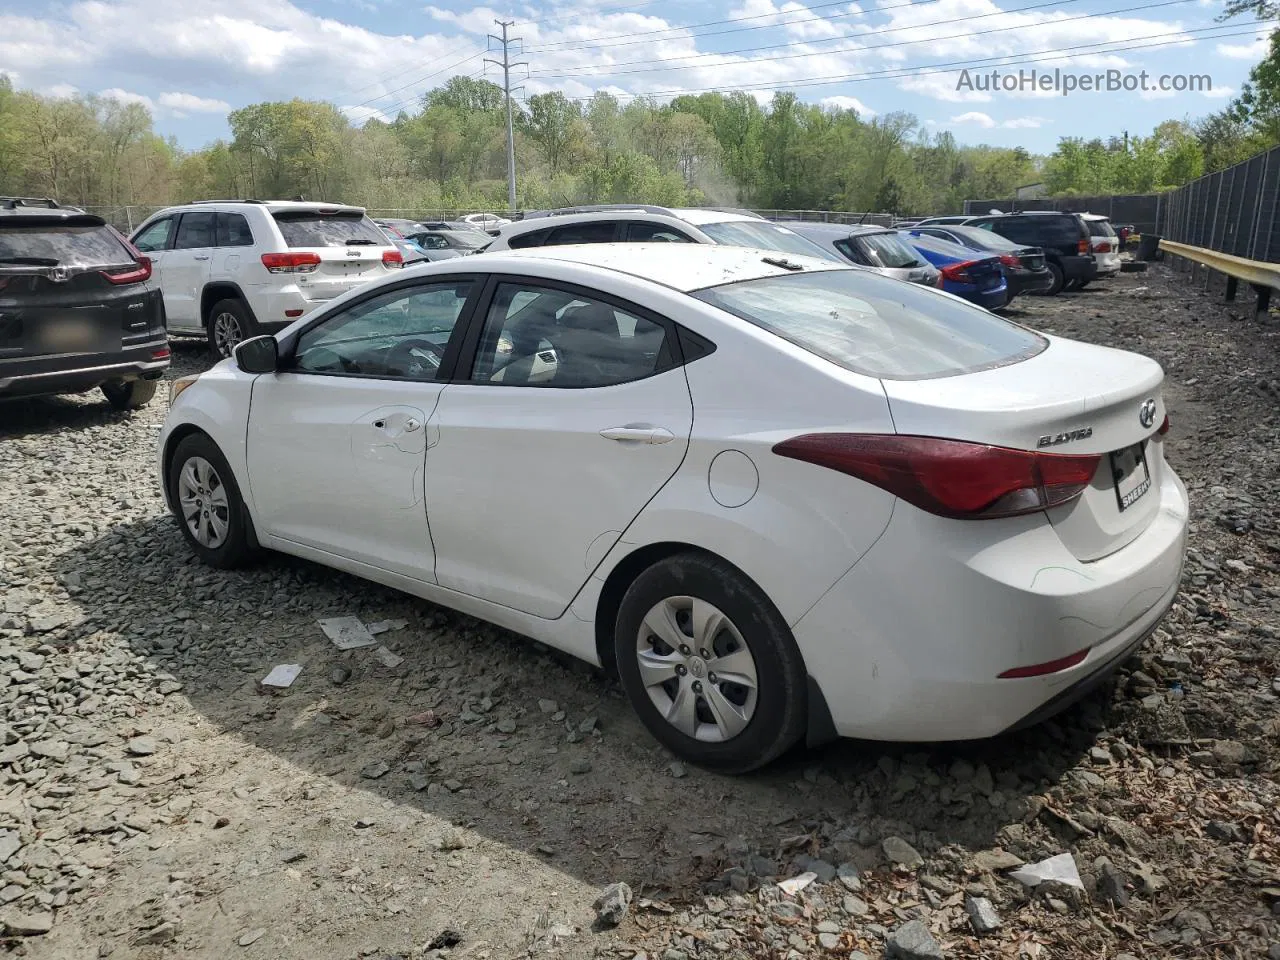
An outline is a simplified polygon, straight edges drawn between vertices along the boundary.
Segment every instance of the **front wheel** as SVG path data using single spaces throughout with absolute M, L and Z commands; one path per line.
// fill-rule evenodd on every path
M 238 300 L 227 299 L 216 303 L 210 312 L 207 323 L 207 335 L 210 349 L 217 359 L 224 359 L 231 356 L 236 346 L 242 341 L 256 335 L 256 325 L 253 321 L 245 304 Z
M 139 409 L 149 403 L 157 391 L 158 381 L 136 379 L 131 381 L 120 381 L 104 383 L 100 389 L 110 405 L 115 409 L 123 411 Z
M 247 513 L 232 471 L 217 445 L 207 435 L 196 433 L 184 438 L 177 446 L 168 470 L 169 497 L 173 512 L 186 539 L 200 559 L 213 567 L 229 569 L 244 565 L 254 553 L 249 538 Z
M 1065 276 L 1061 267 L 1057 263 L 1048 262 L 1047 266 L 1052 278 L 1050 286 L 1044 291 L 1043 295 L 1048 296 L 1052 296 L 1056 295 L 1062 291 L 1065 283 Z
M 807 701 L 806 675 L 802 659 L 784 619 L 761 589 L 730 564 L 705 554 L 689 552 L 659 562 L 641 574 L 624 595 L 616 622 L 615 651 L 621 683 L 644 725 L 672 752 L 694 764 L 727 773 L 743 773 L 767 764 L 793 746 L 804 735 Z

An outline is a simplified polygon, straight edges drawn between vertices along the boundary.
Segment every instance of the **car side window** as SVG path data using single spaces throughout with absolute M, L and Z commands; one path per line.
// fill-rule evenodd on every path
M 633 222 L 627 224 L 626 240 L 630 242 L 693 242 L 691 238 L 675 229 L 660 223 L 644 222 Z
M 254 241 L 247 219 L 243 215 L 232 213 L 217 213 L 216 218 L 216 247 L 252 246 Z
M 508 247 L 512 249 L 523 249 L 543 245 L 550 232 L 549 230 L 537 230 L 511 237 L 508 243 Z
M 167 246 L 169 237 L 173 222 L 173 218 L 167 217 L 153 223 L 137 235 L 132 242 L 135 248 L 144 253 L 163 251 Z
M 435 380 L 447 346 L 475 283 L 468 281 L 424 284 L 395 289 L 355 304 L 322 321 L 299 336 L 292 367 L 296 372 L 424 381 Z
M 614 240 L 617 224 L 613 222 L 591 222 L 563 226 L 554 230 L 547 241 L 547 245 L 560 245 L 590 243 L 608 243 Z
M 175 249 L 187 249 L 208 248 L 214 246 L 214 213 L 185 213 L 180 218 L 176 239 L 174 245 Z
M 434 234 L 423 234 L 419 236 L 418 241 L 424 249 L 431 250 L 448 249 L 448 241 L 442 236 Z
M 648 377 L 672 367 L 674 354 L 665 326 L 598 300 L 550 287 L 515 282 L 498 284 L 487 314 L 470 380 L 477 383 L 511 386 L 584 388 L 607 386 Z

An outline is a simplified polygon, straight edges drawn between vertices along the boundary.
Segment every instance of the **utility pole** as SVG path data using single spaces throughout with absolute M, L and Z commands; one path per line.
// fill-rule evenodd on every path
M 508 31 L 515 21 L 494 20 L 502 28 L 502 36 L 489 35 L 489 39 L 502 43 L 503 57 L 501 62 L 486 58 L 485 62 L 501 67 L 503 71 L 503 85 L 505 97 L 507 141 L 508 190 L 509 212 L 516 213 L 516 181 L 513 120 L 510 77 L 510 71 L 513 66 L 527 66 L 527 63 L 512 63 L 510 59 L 510 44 L 520 42 L 520 38 L 509 37 Z

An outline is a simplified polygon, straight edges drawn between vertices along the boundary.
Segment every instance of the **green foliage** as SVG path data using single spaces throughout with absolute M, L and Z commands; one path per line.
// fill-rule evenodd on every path
M 1172 120 L 1159 124 L 1149 137 L 1135 136 L 1114 137 L 1105 142 L 1100 139 L 1062 138 L 1054 152 L 1044 163 L 1044 181 L 1049 192 L 1056 196 L 1094 196 L 1108 194 L 1136 194 L 1156 192 L 1179 186 L 1204 174 L 1208 153 L 1204 133 L 1185 122 Z

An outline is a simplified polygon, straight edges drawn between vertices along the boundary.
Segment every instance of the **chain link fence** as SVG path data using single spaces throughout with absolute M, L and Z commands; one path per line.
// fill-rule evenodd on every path
M 1137 233 L 1159 233 L 1166 211 L 1168 194 L 1138 194 L 1134 195 L 1103 195 L 1086 197 L 1046 198 L 1020 200 L 1012 198 L 985 200 L 966 200 L 964 213 L 973 216 L 986 215 L 994 208 L 1004 213 L 1032 210 L 1052 210 L 1062 212 L 1087 213 L 1106 216 L 1116 225 L 1132 225 Z
M 1166 195 L 1161 235 L 1167 239 L 1249 259 L 1280 263 L 1280 225 L 1277 221 L 1277 206 L 1280 202 L 1280 146 L 1234 166 L 1200 178 Z

